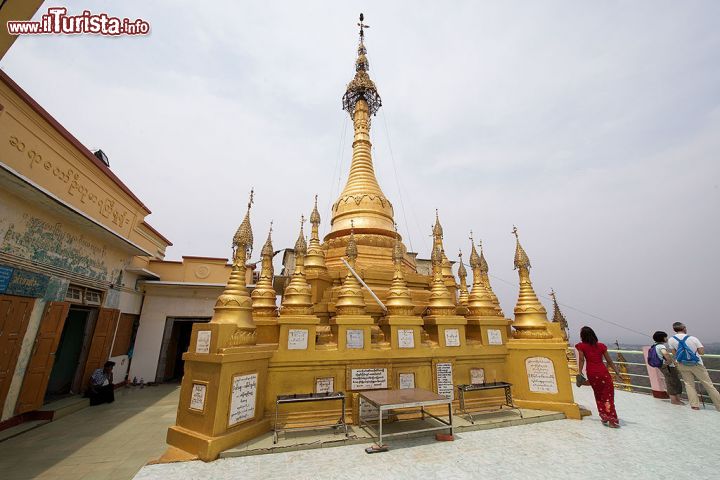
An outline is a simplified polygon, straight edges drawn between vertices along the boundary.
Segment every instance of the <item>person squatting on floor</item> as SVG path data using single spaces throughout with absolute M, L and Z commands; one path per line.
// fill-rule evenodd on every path
M 619 428 L 620 426 L 614 403 L 614 388 L 613 381 L 602 359 L 619 375 L 618 369 L 608 354 L 606 345 L 598 341 L 596 334 L 589 326 L 583 326 L 580 333 L 581 342 L 576 345 L 579 363 L 579 371 L 582 372 L 587 360 L 587 380 L 592 388 L 594 393 L 599 415 L 603 424 L 612 428 Z
M 654 345 L 650 348 L 654 350 L 655 354 L 648 353 L 649 364 L 660 370 L 665 380 L 666 387 L 666 391 L 671 400 L 671 403 L 677 405 L 686 405 L 680 398 L 682 391 L 682 384 L 679 374 L 676 360 L 673 356 L 672 349 L 667 345 L 668 337 L 666 332 L 660 331 L 656 331 L 653 336 Z M 652 357 L 654 357 L 653 363 L 650 363 Z M 655 362 L 659 362 L 659 365 Z
M 685 384 L 688 398 L 691 408 L 695 410 L 699 410 L 699 398 L 695 386 L 696 379 L 701 383 L 710 397 L 716 409 L 720 412 L 720 394 L 713 384 L 700 356 L 705 354 L 704 347 L 698 338 L 687 334 L 687 327 L 681 322 L 675 322 L 672 329 L 677 333 L 669 339 L 668 343 L 673 352 L 678 365 L 679 372 Z
M 106 361 L 103 368 L 99 368 L 95 370 L 90 379 L 90 384 L 85 396 L 90 397 L 90 405 L 92 406 L 104 403 L 112 403 L 114 400 L 113 373 L 112 371 L 115 364 L 113 361 Z

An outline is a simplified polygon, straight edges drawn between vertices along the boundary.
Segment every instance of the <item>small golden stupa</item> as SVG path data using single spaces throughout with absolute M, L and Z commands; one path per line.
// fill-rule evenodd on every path
M 294 250 L 296 263 L 283 292 L 275 292 L 273 265 L 272 224 L 261 253 L 260 277 L 251 293 L 245 286 L 244 268 L 253 240 L 249 214 L 253 199 L 252 192 L 244 220 L 233 240 L 233 269 L 225 291 L 218 298 L 213 319 L 207 324 L 195 323 L 185 364 L 176 425 L 169 429 L 167 443 L 207 461 L 216 458 L 221 451 L 271 431 L 276 396 L 297 393 L 344 392 L 348 400 L 348 419 L 358 422 L 358 392 L 370 389 L 425 388 L 453 398 L 455 386 L 482 379 L 512 382 L 514 402 L 520 407 L 559 411 L 571 418 L 580 418 L 580 412 L 572 397 L 566 354 L 567 345 L 560 324 L 548 322 L 546 312 L 534 293 L 529 274 L 530 262 L 516 235 L 515 265 L 520 275 L 520 293 L 515 310 L 515 321 L 505 318 L 489 281 L 487 260 L 471 238 L 469 261 L 473 277 L 470 291 L 466 283 L 467 273 L 460 253 L 457 281 L 443 245 L 444 232 L 436 209 L 433 228 L 432 275 L 418 274 L 414 255 L 409 255 L 395 226 L 393 206 L 382 190 L 374 172 L 371 145 L 371 118 L 383 104 L 375 84 L 370 78 L 362 15 L 355 73 L 342 98 L 342 106 L 354 122 L 352 157 L 347 183 L 331 209 L 329 233 L 320 241 L 321 218 L 316 199 L 310 216 L 311 232 L 309 243 L 305 238 L 303 217 Z M 294 405 L 284 422 L 290 426 L 337 420 L 338 411 L 309 402 Z M 467 409 L 498 403 L 498 392 L 487 391 L 466 400 Z M 278 310 L 275 293 L 283 294 Z

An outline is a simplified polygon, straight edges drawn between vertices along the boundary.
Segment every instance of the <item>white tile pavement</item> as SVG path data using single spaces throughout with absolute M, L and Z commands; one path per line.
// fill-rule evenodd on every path
M 488 430 L 459 433 L 455 442 L 436 442 L 432 436 L 404 440 L 392 439 L 390 452 L 371 455 L 364 453 L 364 445 L 359 445 L 224 459 L 209 463 L 192 462 L 146 466 L 136 475 L 135 480 L 244 479 L 287 478 L 293 480 L 316 479 L 467 479 L 471 478 L 506 479 L 605 479 L 622 478 L 645 479 L 720 479 L 720 413 L 711 408 L 695 411 L 644 395 L 616 391 L 616 404 L 623 428 L 611 429 L 600 425 L 590 387 L 576 389 L 576 400 L 593 411 L 593 416 L 580 421 L 565 420 Z

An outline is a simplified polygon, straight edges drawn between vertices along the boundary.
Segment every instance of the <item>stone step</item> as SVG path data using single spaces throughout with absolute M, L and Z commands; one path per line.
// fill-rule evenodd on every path
M 67 397 L 47 404 L 38 410 L 45 412 L 53 412 L 52 420 L 53 421 L 83 409 L 90 405 L 89 399 L 76 394 L 75 396 Z

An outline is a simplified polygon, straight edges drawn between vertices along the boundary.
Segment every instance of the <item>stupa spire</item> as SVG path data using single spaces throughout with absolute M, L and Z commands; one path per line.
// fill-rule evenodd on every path
M 441 252 L 442 259 L 441 264 L 442 275 L 446 278 L 453 277 L 452 270 L 452 266 L 444 251 L 443 238 L 443 229 L 440 223 L 438 209 L 436 209 L 436 219 L 432 229 L 433 235 L 433 250 L 439 247 Z
M 458 303 L 463 306 L 468 306 L 468 299 L 469 295 L 467 285 L 467 271 L 463 263 L 462 256 L 462 252 L 463 251 L 459 250 L 458 257 L 458 262 L 459 266 L 458 268 L 459 286 Z
M 315 200 L 314 207 L 310 215 L 311 231 L 310 239 L 308 245 L 307 255 L 305 259 L 305 267 L 309 270 L 326 270 L 325 259 L 325 254 L 322 248 L 319 238 L 319 227 L 321 220 L 317 205 L 318 196 L 315 194 Z
M 499 316 L 504 316 L 499 301 L 492 288 L 489 277 L 489 267 L 487 262 L 484 256 L 484 249 L 482 241 L 479 241 L 480 250 L 479 261 L 480 271 L 483 283 L 491 298 L 493 305 L 495 306 L 496 312 Z
M 430 315 L 441 316 L 453 315 L 455 312 L 455 304 L 451 295 L 446 286 L 442 272 L 442 250 L 440 246 L 436 245 L 433 250 L 431 257 L 433 275 L 433 279 L 431 283 L 431 294 L 429 299 L 428 308 Z
M 364 16 L 360 14 L 360 32 L 357 58 L 355 64 L 355 76 L 348 85 L 342 100 L 343 109 L 349 113 L 353 121 L 354 129 L 354 137 L 352 147 L 352 159 L 348 179 L 343 191 L 332 208 L 331 232 L 326 236 L 326 240 L 347 235 L 350 229 L 350 222 L 353 221 L 356 230 L 395 238 L 392 205 L 382 191 L 375 175 L 371 153 L 370 129 L 371 125 L 370 116 L 375 114 L 381 106 L 381 98 L 374 83 L 369 76 L 369 64 L 364 39 L 365 35 L 364 30 L 370 26 L 363 23 Z
M 396 237 L 393 251 L 394 273 L 385 304 L 387 308 L 388 315 L 412 315 L 415 307 L 407 286 L 402 269 L 402 264 L 404 253 L 402 243 Z
M 233 335 L 233 346 L 256 344 L 256 327 L 252 317 L 252 301 L 246 287 L 245 272 L 248 253 L 252 250 L 253 236 L 250 220 L 250 212 L 255 192 L 251 190 L 246 213 L 242 222 L 235 234 L 232 241 L 233 255 L 232 268 L 228 282 L 223 292 L 218 298 L 215 305 L 213 317 L 210 323 L 229 324 L 234 324 L 238 327 Z
M 366 304 L 365 303 L 361 284 L 349 268 L 338 295 L 338 300 L 336 304 L 336 310 L 338 315 L 361 315 L 365 313 Z M 358 254 L 357 247 L 354 236 L 354 229 L 351 221 L 351 231 L 349 240 L 346 249 L 346 254 L 350 267 L 354 270 Z
M 311 296 L 311 288 L 306 279 L 304 268 L 304 263 L 307 252 L 307 244 L 304 235 L 304 227 L 305 217 L 301 215 L 300 232 L 294 248 L 295 254 L 295 268 L 290 281 L 285 289 L 282 302 L 281 315 L 285 314 L 296 315 L 311 315 L 313 310 Z
M 512 232 L 516 238 L 516 250 L 514 262 L 515 269 L 519 271 L 519 279 L 520 287 L 518 300 L 514 310 L 515 318 L 513 325 L 515 329 L 515 336 L 518 338 L 551 338 L 552 336 L 547 330 L 546 326 L 547 322 L 547 313 L 545 307 L 540 303 L 534 290 L 530 279 L 529 268 L 531 268 L 530 260 L 520 243 L 517 227 L 514 226 Z
M 560 324 L 562 334 L 565 341 L 568 341 L 569 326 L 567 321 L 559 306 L 554 289 L 551 289 L 550 295 L 553 300 L 553 315 L 552 322 Z
M 274 254 L 272 242 L 272 226 L 273 222 L 271 221 L 267 239 L 261 250 L 261 272 L 255 288 L 251 295 L 252 301 L 253 315 L 257 317 L 273 317 L 277 315 L 276 297 L 276 293 L 273 287 L 274 268 L 272 263 Z
M 481 258 L 478 254 L 476 249 L 472 231 L 470 233 L 471 248 L 470 263 L 473 274 L 473 282 L 472 289 L 469 296 L 468 303 L 468 308 L 470 316 L 495 316 L 499 314 L 493 303 L 491 295 L 487 288 L 482 276 L 482 265 Z

